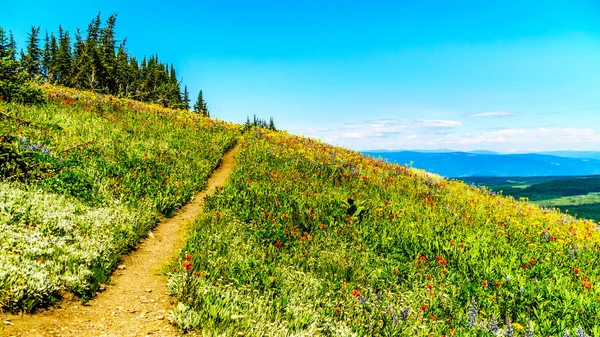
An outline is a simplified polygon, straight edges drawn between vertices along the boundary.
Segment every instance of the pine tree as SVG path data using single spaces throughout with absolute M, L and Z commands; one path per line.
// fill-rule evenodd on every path
M 203 95 L 202 90 L 200 90 L 198 96 L 196 103 L 195 102 L 193 112 L 204 115 L 205 107 L 205 102 L 203 98 Z
M 274 121 L 272 117 L 271 117 L 269 121 L 268 129 L 269 128 L 271 130 L 275 131 L 278 129 L 276 129 Z
M 202 110 L 202 114 L 207 117 L 210 117 L 210 115 L 209 111 L 207 107 L 207 103 L 205 101 L 203 104 Z
M 6 32 L 2 29 L 4 28 L 0 27 L 0 58 L 3 58 L 9 55 L 8 48 L 8 38 Z
M 58 59 L 59 49 L 56 37 L 53 35 L 51 35 L 50 40 L 50 48 L 51 62 L 49 66 L 48 73 L 48 80 L 52 83 L 56 83 L 58 78 Z
M 189 103 L 190 104 L 189 92 L 187 88 L 187 85 L 185 85 L 182 100 L 183 109 L 188 110 L 190 109 Z
M 12 31 L 9 31 L 9 41 L 7 50 L 9 58 L 12 60 L 16 60 L 16 56 L 17 46 Z
M 106 21 L 105 27 L 101 29 L 98 42 L 98 54 L 99 60 L 98 64 L 99 80 L 101 88 L 104 92 L 117 94 L 116 82 L 114 76 L 116 61 L 115 48 L 116 44 L 115 37 L 115 29 L 117 14 L 112 14 Z
M 52 66 L 51 65 L 52 61 L 52 57 L 50 49 L 50 37 L 47 31 L 45 33 L 44 43 L 44 47 L 42 52 L 41 67 L 41 75 L 47 80 L 49 80 L 48 74 L 49 70 Z
M 129 86 L 133 80 L 130 75 L 131 75 L 129 64 L 128 55 L 126 49 L 126 38 L 120 45 L 116 56 L 115 73 L 114 77 L 115 77 L 116 94 L 120 96 L 127 97 L 129 92 Z
M 23 54 L 21 61 L 25 69 L 31 77 L 35 77 L 41 75 L 41 51 L 39 47 L 39 40 L 38 35 L 41 27 L 32 26 L 31 31 L 28 36 L 27 54 Z
M 71 83 L 71 75 L 72 71 L 71 66 L 73 56 L 71 52 L 71 46 L 70 39 L 68 31 L 64 31 L 60 25 L 59 28 L 59 36 L 58 49 L 56 53 L 56 59 L 55 63 L 56 71 L 56 80 L 59 84 L 67 86 Z

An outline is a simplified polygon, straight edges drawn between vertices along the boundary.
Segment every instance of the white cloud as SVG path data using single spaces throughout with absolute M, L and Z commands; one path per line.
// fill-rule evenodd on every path
M 465 116 L 472 117 L 496 117 L 513 116 L 516 114 L 512 112 L 500 111 L 492 111 L 490 112 L 484 112 L 468 114 Z
M 450 149 L 463 151 L 480 150 L 484 149 L 502 152 L 519 152 L 535 150 L 543 151 L 580 149 L 585 150 L 592 150 L 600 148 L 600 131 L 590 128 L 569 128 L 551 127 L 523 128 L 492 130 L 463 130 L 460 122 L 445 120 L 379 120 L 360 123 L 346 124 L 335 128 L 314 130 L 289 130 L 291 131 L 319 138 L 326 142 L 359 150 L 390 149 Z

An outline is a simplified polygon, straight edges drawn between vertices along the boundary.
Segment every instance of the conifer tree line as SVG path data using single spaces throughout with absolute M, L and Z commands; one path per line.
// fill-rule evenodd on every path
M 277 131 L 273 118 L 271 117 L 268 122 L 264 119 L 260 118 L 255 115 L 254 116 L 252 122 L 249 117 L 248 115 L 245 124 L 247 126 L 253 126 L 265 128 L 275 131 Z
M 86 90 L 160 104 L 166 107 L 189 109 L 190 100 L 187 85 L 182 93 L 174 65 L 161 62 L 156 54 L 141 60 L 128 54 L 127 47 L 127 39 L 117 40 L 115 33 L 117 14 L 110 15 L 102 25 L 100 13 L 89 23 L 85 36 L 79 28 L 73 36 L 59 25 L 57 35 L 47 32 L 41 37 L 40 27 L 32 26 L 27 38 L 26 47 L 17 55 L 17 47 L 12 32 L 8 33 L 0 26 L 0 60 L 3 64 L 9 64 L 14 67 L 16 60 L 23 71 L 32 79 L 46 81 L 50 83 Z M 200 91 L 199 96 L 193 111 L 209 116 L 208 109 Z M 0 69 L 0 81 L 2 81 L 2 73 Z

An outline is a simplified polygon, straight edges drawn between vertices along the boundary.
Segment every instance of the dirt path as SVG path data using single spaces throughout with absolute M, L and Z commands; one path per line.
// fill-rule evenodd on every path
M 75 299 L 66 299 L 59 303 L 57 307 L 32 315 L 16 315 L 0 314 L 0 336 L 160 336 L 179 336 L 177 329 L 168 322 L 168 314 L 175 300 L 167 294 L 167 276 L 159 274 L 174 258 L 185 241 L 186 232 L 190 224 L 202 211 L 204 197 L 212 192 L 216 186 L 223 185 L 230 174 L 235 164 L 236 147 L 225 154 L 220 165 L 212 174 L 208 182 L 208 187 L 202 192 L 197 194 L 192 202 L 183 207 L 175 217 L 163 220 L 150 232 L 148 238 L 139 244 L 136 250 L 124 258 L 121 266 L 111 275 L 111 285 L 107 286 L 106 290 L 84 305 Z

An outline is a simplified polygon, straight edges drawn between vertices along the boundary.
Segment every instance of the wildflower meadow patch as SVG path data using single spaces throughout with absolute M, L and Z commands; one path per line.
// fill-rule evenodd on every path
M 196 221 L 178 264 L 174 265 L 168 285 L 179 300 L 172 317 L 182 330 L 198 330 L 204 335 L 287 336 L 291 335 L 372 336 L 555 336 L 583 334 L 600 335 L 600 302 L 597 267 L 600 237 L 593 222 L 498 195 L 484 188 L 478 188 L 404 166 L 388 163 L 310 139 L 262 129 L 255 129 L 245 134 L 241 142 L 238 165 L 228 183 L 207 199 L 207 213 Z
M 160 216 L 170 216 L 191 199 L 195 191 L 201 190 L 224 152 L 235 143 L 240 133 L 240 126 L 190 113 L 115 97 L 48 85 L 43 85 L 46 103 L 42 105 L 24 105 L 0 101 L 0 157 L 0 176 L 3 181 L 0 185 L 0 306 L 3 310 L 30 311 L 54 302 L 65 292 L 73 292 L 84 300 L 96 294 L 101 282 L 105 282 L 123 254 L 132 248 L 157 222 Z

